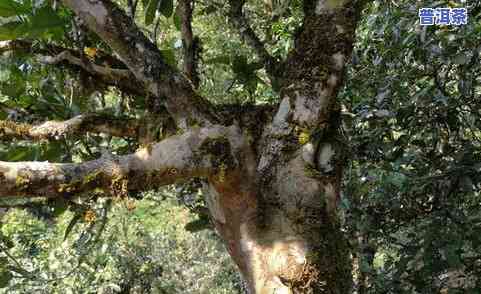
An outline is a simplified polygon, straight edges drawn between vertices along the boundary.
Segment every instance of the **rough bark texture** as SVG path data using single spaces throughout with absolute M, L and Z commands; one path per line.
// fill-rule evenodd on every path
M 187 76 L 194 86 L 196 88 L 198 88 L 200 81 L 198 70 L 198 63 L 199 57 L 201 50 L 201 46 L 200 42 L 198 38 L 194 36 L 192 29 L 192 15 L 194 7 L 194 1 L 188 0 L 179 0 L 177 9 L 179 14 L 182 19 L 181 26 L 182 39 L 183 55 L 183 73 Z
M 158 48 L 139 30 L 131 18 L 115 4 L 110 1 L 84 1 L 64 0 L 63 2 L 85 21 L 89 28 L 107 42 L 138 80 L 142 82 L 149 93 L 158 100 L 165 100 L 165 105 L 167 109 L 175 118 L 183 128 L 192 125 L 215 121 L 216 120 L 209 103 L 194 91 L 189 80 L 177 70 L 167 64 Z
M 340 231 L 336 215 L 336 209 L 339 197 L 342 168 L 344 163 L 342 138 L 338 135 L 339 119 L 339 106 L 335 99 L 339 88 L 342 84 L 344 66 L 351 53 L 355 27 L 359 12 L 352 1 L 305 1 L 305 21 L 296 38 L 295 47 L 286 61 L 281 97 L 282 101 L 272 122 L 264 132 L 262 152 L 258 158 L 256 183 L 258 208 L 256 219 L 241 225 L 243 234 L 240 242 L 249 263 L 245 275 L 250 284 L 252 293 L 348 293 L 351 287 L 351 270 L 348 247 L 343 235 Z
M 17 123 L 10 121 L 0 120 L 0 140 L 8 141 L 13 139 L 52 140 L 67 136 L 76 136 L 83 135 L 88 132 L 97 133 L 102 133 L 120 137 L 131 137 L 136 138 L 140 134 L 146 132 L 142 130 L 145 125 L 141 125 L 141 121 L 126 117 L 117 117 L 106 114 L 82 114 L 65 121 L 48 121 L 38 125 L 33 125 L 22 123 Z
M 184 134 L 170 137 L 158 143 L 143 148 L 132 154 L 124 156 L 105 155 L 98 159 L 80 164 L 70 163 L 60 164 L 45 162 L 0 162 L 0 196 L 22 196 L 33 197 L 37 196 L 52 197 L 66 197 L 89 191 L 94 191 L 100 194 L 112 195 L 123 194 L 157 187 L 177 182 L 194 177 L 207 177 L 217 169 L 219 165 L 218 160 L 212 156 L 204 156 L 205 151 L 213 148 L 212 152 L 220 152 L 217 145 L 212 143 L 213 138 L 223 138 L 221 142 L 228 142 L 226 138 L 237 136 L 236 129 L 222 126 L 213 126 L 209 128 L 194 128 Z M 225 152 L 236 152 L 236 147 L 228 145 L 229 149 Z
M 304 0 L 304 21 L 295 38 L 295 47 L 281 66 L 285 72 L 275 77 L 281 81 L 280 104 L 274 113 L 269 107 L 254 107 L 249 116 L 241 110 L 234 113 L 226 109 L 214 115 L 214 108 L 197 94 L 186 77 L 163 61 L 161 53 L 137 28 L 130 18 L 110 1 L 64 0 L 65 4 L 84 20 L 91 30 L 97 33 L 118 55 L 132 73 L 156 99 L 161 100 L 184 134 L 170 137 L 155 145 L 131 155 L 120 157 L 105 157 L 98 160 L 81 164 L 19 163 L 0 163 L 0 196 L 25 195 L 66 196 L 100 187 L 106 190 L 125 192 L 174 182 L 192 177 L 206 178 L 205 195 L 213 223 L 248 284 L 250 293 L 262 294 L 316 293 L 339 294 L 349 293 L 352 285 L 351 265 L 347 243 L 340 229 L 336 212 L 340 191 L 342 168 L 345 162 L 343 139 L 339 134 L 340 107 L 335 98 L 342 84 L 344 67 L 351 54 L 356 25 L 364 1 L 344 0 Z M 234 22 L 267 65 L 272 66 L 269 55 L 252 30 L 241 30 L 249 26 L 242 14 L 243 1 L 231 1 L 231 17 L 243 17 Z M 189 126 L 198 123 L 206 127 L 189 129 Z M 219 114 L 227 114 L 227 119 L 218 119 Z

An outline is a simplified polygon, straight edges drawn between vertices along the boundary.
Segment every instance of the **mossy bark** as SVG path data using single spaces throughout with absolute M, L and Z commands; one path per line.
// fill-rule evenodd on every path
M 304 169 L 305 157 L 304 150 L 301 146 L 291 160 L 286 161 L 280 166 L 275 166 L 276 170 L 267 182 L 263 182 L 250 164 L 254 164 L 252 153 L 245 154 L 244 158 L 251 158 L 244 167 L 226 172 L 225 179 L 221 181 L 217 176 L 211 176 L 207 199 L 213 221 L 220 236 L 224 239 L 227 249 L 237 264 L 252 294 L 307 293 L 316 293 L 339 294 L 350 293 L 352 285 L 351 264 L 348 244 L 340 228 L 339 221 L 332 201 L 337 202 L 338 185 L 341 175 L 334 170 L 327 174 L 317 171 L 318 175 L 314 177 Z
M 339 131 L 340 119 L 340 105 L 336 98 L 339 90 L 343 84 L 345 65 L 351 54 L 356 26 L 363 1 L 304 1 L 305 21 L 297 33 L 294 47 L 284 64 L 285 71 L 282 76 L 281 103 L 271 123 L 264 130 L 255 147 L 258 151 L 254 163 L 246 163 L 251 174 L 237 175 L 237 180 L 227 181 L 236 184 L 227 189 L 212 181 L 210 190 L 214 192 L 217 205 L 210 207 L 217 229 L 225 241 L 230 253 L 238 265 L 253 294 L 284 294 L 305 293 L 348 294 L 352 287 L 352 270 L 348 244 L 340 228 L 337 210 L 340 194 L 343 167 L 346 161 L 344 141 Z M 241 194 L 237 190 L 245 189 Z M 232 178 L 228 173 L 225 178 Z

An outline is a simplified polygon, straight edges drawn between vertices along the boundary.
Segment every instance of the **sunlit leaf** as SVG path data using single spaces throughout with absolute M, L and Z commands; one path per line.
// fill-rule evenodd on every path
M 72 218 L 67 227 L 65 231 L 63 240 L 65 241 L 68 237 L 71 232 L 75 226 L 82 218 L 82 214 L 80 213 L 75 213 L 75 214 Z
M 17 15 L 20 15 L 28 12 L 28 7 L 23 5 L 16 1 L 10 0 L 3 0 L 1 1 L 0 2 L 0 17 L 9 17 Z
M 22 36 L 23 31 L 22 30 L 24 23 L 23 23 L 19 21 L 11 21 L 13 22 L 9 22 L 2 25 L 0 25 L 0 41 L 5 40 L 11 40 L 16 39 Z
M 7 287 L 10 281 L 13 277 L 12 273 L 9 271 L 5 269 L 1 269 L 0 267 L 0 288 L 4 288 Z
M 177 65 L 176 59 L 175 56 L 175 51 L 171 49 L 163 49 L 165 50 L 160 50 L 163 57 L 166 62 L 170 65 L 174 67 Z
M 156 14 L 159 3 L 159 0 L 149 0 L 148 4 L 146 8 L 145 15 L 145 24 L 148 25 L 152 24 Z

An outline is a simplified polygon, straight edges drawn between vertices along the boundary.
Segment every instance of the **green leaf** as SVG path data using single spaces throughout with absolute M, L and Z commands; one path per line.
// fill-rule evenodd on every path
M 169 18 L 173 13 L 173 0 L 161 0 L 160 6 L 159 9 L 160 13 L 166 17 L 167 18 Z
M 0 1 L 0 17 L 9 17 L 24 14 L 28 12 L 28 7 L 24 6 L 17 2 L 12 0 L 4 0 Z
M 248 63 L 247 57 L 243 56 L 236 56 L 232 63 L 232 69 L 234 72 L 238 81 L 244 85 L 248 91 L 253 92 L 255 91 L 260 80 L 257 76 L 256 72 L 260 67 L 258 63 Z
M 386 175 L 384 179 L 385 183 L 393 185 L 398 188 L 402 188 L 404 186 L 408 179 L 407 178 L 404 174 L 400 173 L 393 172 Z
M 458 248 L 454 246 L 447 246 L 447 248 L 445 250 L 445 254 L 447 262 L 450 268 L 452 268 L 456 269 L 461 268 L 463 264 L 460 256 L 458 252 L 457 253 Z
M 211 228 L 209 219 L 207 218 L 201 218 L 190 222 L 185 225 L 185 230 L 186 230 L 192 233 L 201 231 L 207 229 Z
M 22 29 L 23 23 L 19 21 L 13 21 L 4 24 L 0 26 L 0 41 L 5 40 L 11 40 L 19 38 L 22 34 Z
M 20 161 L 35 160 L 35 154 L 37 153 L 36 149 L 38 149 L 38 145 L 27 146 L 23 146 L 13 145 L 4 152 L 0 152 L 0 159 L 8 161 Z
M 219 9 L 214 5 L 209 5 L 202 10 L 200 12 L 201 15 L 206 15 L 211 14 L 217 11 Z
M 230 65 L 231 63 L 231 59 L 229 55 L 220 55 L 205 61 L 206 64 L 221 64 Z
M 238 75 L 243 75 L 248 71 L 248 67 L 247 58 L 244 56 L 236 56 L 233 61 L 232 66 L 233 71 Z
M 30 18 L 29 22 L 29 26 L 28 30 L 27 35 L 31 37 L 42 37 L 45 33 L 55 31 L 62 33 L 65 26 L 65 21 L 57 15 L 57 14 L 53 9 L 47 6 L 36 11 L 36 13 Z
M 41 160 L 47 160 L 53 162 L 57 161 L 57 162 L 61 160 L 62 156 L 65 155 L 66 150 L 64 149 L 62 144 L 58 141 L 53 141 L 46 144 L 42 144 L 41 147 Z
M 7 287 L 10 281 L 13 277 L 12 273 L 9 271 L 5 269 L 0 269 L 0 288 L 4 288 Z
M 157 9 L 158 8 L 159 0 L 150 0 L 146 8 L 145 17 L 145 24 L 148 25 L 152 24 L 153 20 L 154 20 Z
M 0 93 L 15 99 L 22 95 L 24 93 L 26 86 L 24 81 L 20 79 L 11 79 L 9 83 L 0 83 Z
M 51 206 L 53 209 L 53 213 L 54 217 L 58 217 L 64 213 L 68 208 L 69 204 L 66 200 L 62 198 L 57 198 L 59 199 L 55 199 Z
M 80 220 L 82 215 L 80 213 L 76 213 L 71 220 L 68 225 L 65 232 L 63 241 L 65 241 L 68 237 L 72 230 L 75 226 Z
M 249 92 L 255 92 L 256 89 L 259 81 L 258 77 L 254 74 L 250 76 L 249 77 L 246 81 L 243 82 L 243 83 Z
M 181 26 L 182 20 L 181 16 L 177 12 L 177 10 L 173 17 L 173 20 L 175 28 L 179 31 L 181 30 Z
M 468 63 L 469 61 L 469 57 L 464 53 L 460 53 L 453 58 L 453 62 L 454 64 L 463 65 Z
M 7 237 L 2 234 L 1 235 L 1 230 L 0 232 L 0 241 L 3 245 L 9 249 L 13 248 L 15 245 L 12 240 L 11 240 Z M 0 265 L 2 264 L 1 262 Z
M 163 57 L 165 62 L 171 66 L 175 67 L 177 64 L 175 56 L 175 51 L 171 49 L 165 49 L 160 51 Z

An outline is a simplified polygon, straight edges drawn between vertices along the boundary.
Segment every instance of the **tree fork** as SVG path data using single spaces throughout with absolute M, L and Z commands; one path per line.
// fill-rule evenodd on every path
M 148 91 L 157 98 L 166 98 L 166 107 L 185 134 L 170 137 L 148 148 L 128 156 L 106 158 L 81 164 L 62 165 L 46 163 L 0 163 L 0 195 L 21 195 L 64 196 L 70 186 L 72 192 L 94 189 L 94 186 L 110 187 L 120 183 L 120 191 L 132 184 L 145 187 L 145 175 L 153 171 L 161 174 L 152 181 L 158 186 L 193 177 L 207 178 L 206 199 L 213 222 L 244 277 L 252 294 L 282 294 L 307 293 L 348 294 L 351 288 L 352 281 L 348 247 L 340 227 L 336 211 L 340 193 L 342 167 L 344 163 L 342 138 L 338 135 L 339 119 L 339 105 L 335 98 L 343 82 L 344 67 L 351 53 L 357 21 L 364 1 L 344 0 L 304 0 L 304 22 L 296 36 L 295 46 L 283 63 L 284 70 L 281 88 L 281 102 L 272 120 L 266 124 L 260 124 L 261 134 L 255 134 L 256 141 L 235 121 L 228 127 L 214 124 L 220 121 L 214 114 L 214 108 L 204 99 L 196 94 L 187 78 L 163 61 L 161 53 L 141 33 L 130 18 L 111 1 L 79 1 L 63 0 L 65 4 L 74 10 L 120 57 L 137 79 L 143 83 Z M 93 180 L 80 180 L 88 177 L 93 172 Z M 190 127 L 198 123 L 204 127 Z

